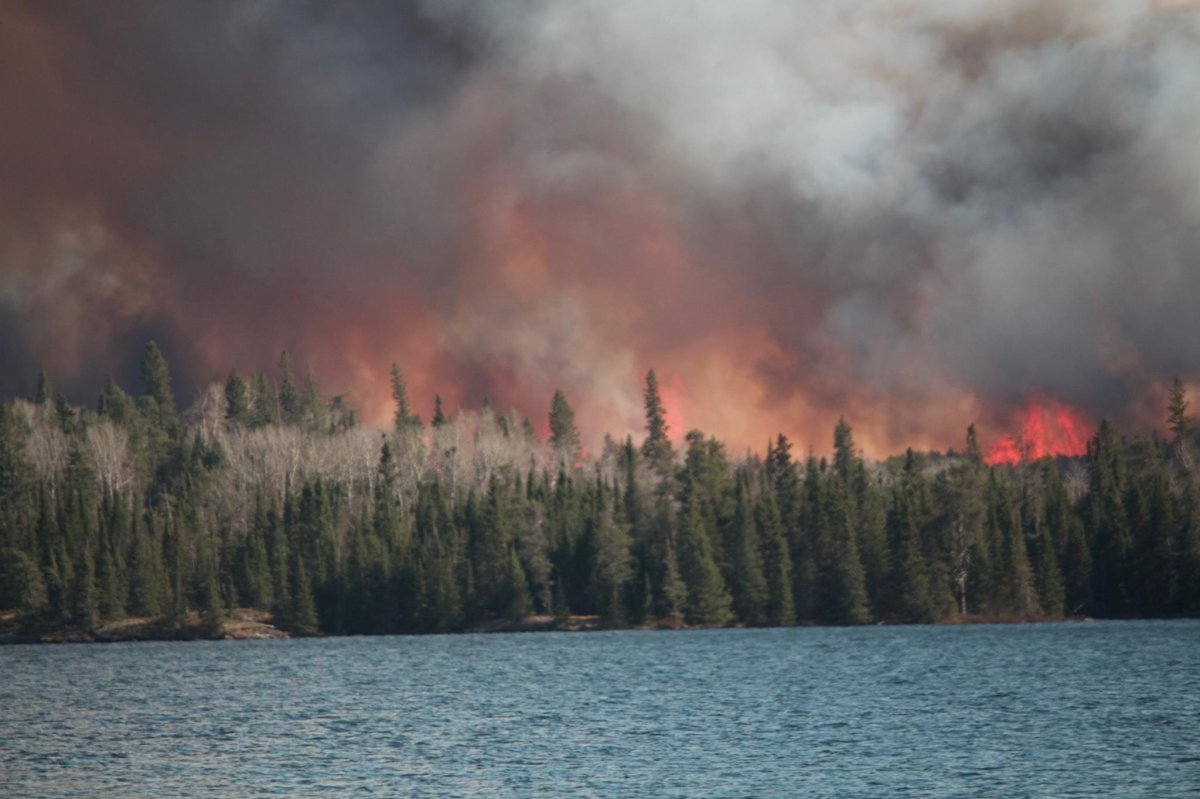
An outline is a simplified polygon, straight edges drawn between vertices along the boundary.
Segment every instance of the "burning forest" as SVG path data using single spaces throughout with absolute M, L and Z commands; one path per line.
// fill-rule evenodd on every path
M 110 8 L 17 1 L 0 8 L 0 397 L 0 544 L 5 554 L 3 596 L 33 627 L 87 628 L 130 614 L 186 619 L 247 606 L 277 614 L 296 631 L 454 630 L 482 619 L 581 612 L 618 624 L 766 624 L 1195 613 L 1198 516 L 1187 396 L 1200 385 L 1200 150 L 1200 18 L 1193 3 L 1119 0 L 704 2 L 682 16 L 662 3 L 620 2 L 262 4 L 133 2 Z

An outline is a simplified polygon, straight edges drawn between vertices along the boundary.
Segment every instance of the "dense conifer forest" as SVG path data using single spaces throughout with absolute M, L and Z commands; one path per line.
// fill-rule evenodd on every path
M 108 382 L 94 411 L 69 405 L 43 372 L 32 397 L 0 403 L 0 605 L 27 634 L 64 629 L 86 633 L 111 620 L 151 616 L 182 628 L 192 618 L 217 631 L 235 608 L 260 608 L 293 634 L 447 632 L 494 620 L 594 615 L 602 625 L 770 625 L 934 622 L 958 617 L 1031 618 L 1195 615 L 1200 609 L 1200 496 L 1192 453 L 1195 442 L 1182 386 L 1176 382 L 1166 414 L 1172 440 L 1124 435 L 1104 421 L 1089 443 L 1087 455 L 988 468 L 970 428 L 961 454 L 912 452 L 876 464 L 863 459 L 845 421 L 832 431 L 832 458 L 802 457 L 779 435 L 763 457 L 732 458 L 720 441 L 694 430 L 673 446 L 654 372 L 644 383 L 646 434 L 642 441 L 606 439 L 602 452 L 584 458 L 571 406 L 560 391 L 549 400 L 549 440 L 539 441 L 530 422 L 488 408 L 447 418 L 440 403 L 428 426 L 411 411 L 403 374 L 393 366 L 394 426 L 385 433 L 360 426 L 344 398 L 324 399 L 314 378 L 299 379 L 286 352 L 275 376 L 230 374 L 224 385 L 214 384 L 181 417 L 162 352 L 151 342 L 143 355 L 139 396 Z

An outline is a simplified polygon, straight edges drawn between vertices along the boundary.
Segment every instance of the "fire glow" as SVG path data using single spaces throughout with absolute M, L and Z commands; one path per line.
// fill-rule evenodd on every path
M 1046 404 L 1035 401 L 1030 403 L 1023 415 L 1019 433 L 1006 435 L 991 446 L 985 459 L 988 465 L 1014 465 L 1024 461 L 1036 460 L 1048 456 L 1078 456 L 1085 453 L 1087 440 L 1086 427 L 1078 412 L 1066 406 L 1054 403 Z

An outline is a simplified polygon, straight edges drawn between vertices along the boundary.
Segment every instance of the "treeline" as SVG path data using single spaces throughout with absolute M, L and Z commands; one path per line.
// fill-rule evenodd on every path
M 1127 438 L 1103 422 L 1082 459 L 1050 459 L 1003 468 L 986 466 L 971 428 L 962 454 L 913 453 L 878 464 L 863 460 L 844 421 L 833 432 L 832 458 L 796 457 L 782 434 L 762 457 L 733 461 L 720 441 L 692 430 L 678 452 L 670 439 L 654 372 L 646 375 L 646 435 L 641 442 L 607 440 L 599 457 L 583 458 L 571 406 L 560 391 L 551 401 L 549 440 L 539 441 L 530 422 L 489 409 L 446 417 L 439 402 L 428 426 L 411 411 L 403 375 L 393 366 L 394 426 L 386 434 L 362 428 L 342 398 L 325 401 L 314 378 L 298 381 L 285 352 L 277 381 L 236 374 L 206 390 L 184 416 L 178 415 L 163 354 L 151 343 L 144 353 L 140 397 L 107 383 L 94 411 L 70 406 L 42 375 L 32 398 L 0 403 L 0 602 L 29 630 L 92 630 L 113 619 L 162 616 L 181 626 L 199 617 L 215 631 L 238 606 L 268 609 L 293 633 L 451 632 L 488 619 L 595 614 L 607 625 L 765 625 L 930 622 L 968 613 L 991 617 L 1156 616 L 1195 614 L 1200 610 L 1200 499 L 1192 455 L 1195 442 L 1181 385 L 1173 389 L 1169 423 L 1173 439 Z

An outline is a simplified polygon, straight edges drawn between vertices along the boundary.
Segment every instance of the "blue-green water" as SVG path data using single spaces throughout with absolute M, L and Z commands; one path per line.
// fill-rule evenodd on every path
M 0 796 L 11 797 L 387 796 L 392 797 L 783 797 L 1194 796 L 1200 789 L 1200 621 L 1004 626 L 634 632 L 0 647 Z

